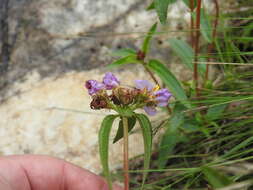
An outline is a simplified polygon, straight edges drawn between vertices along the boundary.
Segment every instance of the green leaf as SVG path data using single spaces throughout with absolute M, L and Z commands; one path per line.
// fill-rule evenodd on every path
M 119 59 L 112 63 L 108 65 L 107 64 L 107 68 L 111 68 L 109 69 L 113 68 L 127 64 L 134 63 L 138 63 L 140 62 L 136 59 L 136 55 L 130 55 Z
M 109 169 L 108 158 L 109 138 L 113 122 L 118 116 L 119 115 L 107 115 L 102 122 L 101 127 L 99 131 L 99 148 L 100 158 L 103 169 L 104 176 L 106 177 L 110 190 L 112 190 L 112 182 L 110 173 Z
M 224 104 L 220 105 L 214 106 L 210 108 L 209 108 L 206 115 L 206 119 L 210 121 L 212 121 L 219 118 L 224 111 L 227 106 L 227 104 Z
M 135 114 L 136 118 L 137 118 L 143 133 L 144 147 L 144 170 L 148 170 L 149 169 L 151 156 L 152 150 L 152 127 L 150 122 L 146 115 L 142 114 Z M 142 188 L 140 189 L 143 189 L 147 175 L 147 172 L 144 171 L 143 175 Z
M 182 112 L 184 108 L 185 107 L 179 106 L 181 107 L 176 106 L 172 115 L 169 122 L 168 123 L 166 131 L 162 138 L 161 143 L 159 148 L 158 165 L 158 166 L 161 170 L 165 166 L 167 161 L 167 157 L 173 152 L 173 150 L 177 143 L 182 141 L 182 139 L 180 133 L 178 129 L 181 127 L 184 122 L 184 115 Z
M 190 0 L 183 0 L 183 1 L 190 9 Z M 194 9 L 197 5 L 197 0 L 194 0 Z
M 160 61 L 156 60 L 150 60 L 148 64 L 147 65 L 149 69 L 150 69 L 158 75 L 166 85 L 172 93 L 174 97 L 184 104 L 185 106 L 189 108 L 191 107 L 188 101 L 187 102 L 187 97 L 184 90 L 181 85 L 179 81 L 176 78 Z
M 173 3 L 177 0 L 154 0 L 154 5 L 160 21 L 162 24 L 166 24 L 167 18 L 168 7 L 170 3 L 171 4 Z
M 219 188 L 224 187 L 231 184 L 232 182 L 233 181 L 228 178 L 228 177 L 214 169 L 209 167 L 202 167 L 202 171 L 204 174 L 206 178 L 209 183 L 210 184 L 215 188 Z
M 119 123 L 119 125 L 115 138 L 114 137 L 113 143 L 115 143 L 122 138 L 123 138 L 123 123 L 122 118 Z M 126 118 L 128 119 L 128 132 L 130 132 L 132 130 L 136 123 L 136 119 L 133 115 L 133 117 Z
M 210 22 L 210 21 L 207 14 L 203 8 L 201 10 L 200 26 L 200 30 L 203 36 L 208 43 L 212 43 L 212 28 Z
M 146 9 L 147 11 L 155 9 L 155 5 L 153 1 Z
M 124 48 L 119 50 L 113 51 L 111 55 L 113 56 L 126 57 L 124 56 L 135 55 L 136 57 L 136 51 L 133 49 L 128 48 Z
M 157 27 L 157 23 L 156 23 L 153 25 L 152 26 L 149 31 L 145 39 L 144 40 L 142 47 L 142 53 L 143 51 L 146 55 L 147 54 L 149 47 L 150 41 L 153 36 L 155 32 Z
M 189 46 L 185 41 L 174 38 L 172 38 L 168 40 L 170 46 L 175 53 L 179 56 L 182 61 L 182 63 L 186 65 L 187 67 L 193 71 L 194 67 L 193 63 L 194 57 L 194 52 L 192 48 L 192 47 Z M 202 75 L 205 75 L 205 66 L 204 64 L 200 64 L 199 63 L 198 68 Z M 203 61 L 205 60 L 200 60 Z

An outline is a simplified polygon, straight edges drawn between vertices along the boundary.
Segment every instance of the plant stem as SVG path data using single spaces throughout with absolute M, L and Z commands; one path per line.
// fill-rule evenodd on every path
M 212 42 L 213 43 L 209 44 L 208 49 L 208 53 L 209 55 L 212 51 L 215 45 L 215 40 L 217 32 L 218 21 L 219 17 L 219 5 L 217 0 L 213 0 L 215 4 L 215 12 L 216 10 L 215 19 L 213 25 L 212 38 Z M 206 65 L 205 81 L 209 80 L 208 79 L 209 73 L 209 64 Z M 207 62 L 211 61 L 210 60 L 210 57 L 208 57 Z
M 123 117 L 122 120 L 123 118 L 123 127 L 124 143 L 123 149 L 124 155 L 124 190 L 129 190 L 129 168 L 128 151 L 128 121 L 127 117 Z
M 199 0 L 197 2 L 196 19 L 196 28 L 195 26 L 196 31 L 195 40 L 194 38 L 195 43 L 194 48 L 195 48 L 194 63 L 194 78 L 196 93 L 197 97 L 199 96 L 198 81 L 198 67 L 197 63 L 198 61 L 199 47 L 200 31 L 200 18 L 201 6 L 201 2 L 203 1 Z

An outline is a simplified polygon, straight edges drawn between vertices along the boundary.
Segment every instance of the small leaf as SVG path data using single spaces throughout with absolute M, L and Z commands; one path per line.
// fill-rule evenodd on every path
M 201 15 L 200 21 L 201 27 L 200 25 L 200 30 L 203 36 L 208 43 L 211 43 L 212 41 L 212 28 L 210 22 L 210 21 L 207 14 L 203 8 L 201 9 L 201 13 L 200 17 Z
M 101 125 L 101 127 L 99 133 L 99 150 L 101 162 L 103 169 L 104 176 L 106 177 L 109 187 L 110 190 L 112 190 L 112 182 L 110 172 L 109 170 L 108 157 L 109 141 L 109 137 L 111 130 L 113 122 L 118 116 L 119 115 L 109 115 L 105 117 Z
M 170 46 L 175 53 L 179 56 L 182 61 L 182 63 L 186 65 L 187 67 L 193 71 L 194 66 L 193 64 L 194 56 L 194 52 L 192 48 L 187 43 L 182 40 L 177 39 L 173 38 L 172 38 L 168 40 Z M 200 64 L 199 63 L 198 68 L 202 75 L 205 75 L 205 68 L 206 68 L 204 64 Z M 205 61 L 204 62 L 206 61 L 202 59 L 201 61 Z
M 167 18 L 168 7 L 170 3 L 171 4 L 173 3 L 177 0 L 154 0 L 154 5 L 160 21 L 162 24 L 166 24 Z
M 214 169 L 209 167 L 202 167 L 202 171 L 204 174 L 208 182 L 215 188 L 219 188 L 224 187 L 231 184 L 232 182 L 233 181 L 228 178 L 228 177 Z
M 144 147 L 144 170 L 148 170 L 149 169 L 151 156 L 152 150 L 152 127 L 150 122 L 148 118 L 143 114 L 135 114 L 135 115 L 138 120 L 143 133 Z M 143 176 L 142 186 L 141 190 L 143 189 L 147 175 L 147 172 L 144 171 Z
M 222 104 L 220 105 L 214 106 L 208 109 L 206 116 L 206 119 L 210 121 L 212 121 L 219 118 L 224 111 L 227 106 L 227 104 Z
M 126 57 L 124 56 L 135 55 L 136 57 L 136 51 L 133 49 L 128 48 L 124 48 L 119 50 L 113 51 L 111 55 L 113 56 Z
M 150 60 L 147 66 L 159 76 L 169 89 L 172 93 L 175 98 L 182 102 L 185 106 L 189 108 L 191 107 L 188 101 L 187 102 L 187 97 L 184 90 L 181 85 L 179 81 L 176 78 L 160 61 L 156 60 Z
M 140 62 L 136 59 L 136 55 L 130 55 L 119 59 L 112 63 L 106 66 L 108 67 L 106 68 L 111 68 L 109 69 L 113 68 L 127 64 L 133 63 L 137 63 Z
M 115 143 L 122 138 L 123 138 L 123 123 L 122 118 L 119 123 L 119 125 L 115 138 L 114 137 L 113 143 Z M 130 132 L 132 130 L 136 123 L 136 118 L 134 117 L 129 117 L 128 120 L 128 132 Z
M 156 23 L 153 25 L 152 26 L 149 31 L 145 39 L 144 40 L 142 47 L 142 53 L 143 51 L 146 55 L 147 54 L 149 47 L 150 41 L 153 36 L 155 32 L 157 27 L 157 23 Z

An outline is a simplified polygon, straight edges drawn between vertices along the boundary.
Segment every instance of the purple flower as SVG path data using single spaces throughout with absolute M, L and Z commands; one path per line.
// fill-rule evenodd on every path
M 151 91 L 154 87 L 155 86 L 148 81 L 146 80 L 135 80 L 135 84 L 136 88 L 142 90 L 146 89 L 147 91 Z
M 103 79 L 103 83 L 105 86 L 107 90 L 111 90 L 112 89 L 120 84 L 119 80 L 110 72 L 109 72 L 107 73 L 106 73 Z
M 154 93 L 155 97 L 156 95 L 155 100 L 157 101 L 157 105 L 161 107 L 164 107 L 168 105 L 168 102 L 170 98 L 172 95 L 166 88 L 164 88 L 159 90 L 155 92 Z
M 89 95 L 92 95 L 103 89 L 105 89 L 105 88 L 104 84 L 97 82 L 99 81 L 93 80 L 88 80 L 87 82 L 86 80 L 85 86 L 88 90 Z
M 154 116 L 157 112 L 156 108 L 152 106 L 144 106 L 144 109 L 147 114 L 151 116 Z

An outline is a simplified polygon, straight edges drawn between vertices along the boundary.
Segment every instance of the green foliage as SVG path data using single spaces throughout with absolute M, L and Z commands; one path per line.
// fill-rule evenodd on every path
M 148 118 L 143 114 L 137 114 L 135 115 L 138 120 L 139 123 L 142 130 L 144 143 L 144 169 L 142 185 L 142 190 L 144 187 L 145 181 L 147 177 L 147 173 L 148 172 L 144 171 L 149 169 L 151 156 L 152 150 L 152 127 L 150 122 Z
M 137 59 L 136 55 L 130 55 L 126 56 L 117 60 L 114 62 L 108 65 L 107 66 L 108 69 L 110 69 L 120 66 L 132 63 L 138 63 L 139 61 Z
M 147 54 L 150 44 L 150 40 L 151 40 L 153 36 L 156 31 L 157 25 L 157 23 L 155 23 L 150 29 L 145 39 L 144 40 L 143 44 L 142 45 L 142 52 L 146 54 Z
M 193 68 L 194 51 L 193 50 L 187 43 L 182 40 L 177 39 L 173 38 L 169 39 L 168 40 L 169 44 L 172 49 L 179 57 L 182 61 L 182 63 L 188 67 L 189 69 L 193 70 L 194 66 Z M 201 65 L 198 65 L 199 70 L 203 76 L 205 73 L 205 66 L 200 64 Z
M 154 0 L 154 6 L 155 8 L 160 21 L 162 24 L 166 24 L 167 20 L 167 18 L 168 6 L 176 1 L 177 0 Z
M 221 188 L 231 184 L 232 182 L 232 180 L 231 180 L 225 175 L 212 168 L 208 167 L 202 167 L 202 171 L 204 174 L 206 178 L 210 185 L 211 183 L 212 187 L 217 188 Z
M 124 48 L 113 52 L 111 55 L 114 56 L 124 57 L 129 56 L 131 55 L 136 56 L 136 51 L 133 49 L 128 48 Z
M 190 9 L 190 0 L 183 0 L 183 1 Z M 194 0 L 194 9 L 197 5 L 197 0 Z
M 103 172 L 107 180 L 110 190 L 112 190 L 112 181 L 109 169 L 108 158 L 109 140 L 109 136 L 111 131 L 112 125 L 114 121 L 118 116 L 116 115 L 109 115 L 105 117 L 101 125 L 99 133 L 99 150 L 101 163 L 103 168 Z
M 172 92 L 173 96 L 181 102 L 188 107 L 191 107 L 188 101 L 187 102 L 187 97 L 185 92 L 180 83 L 172 73 L 168 70 L 166 66 L 161 63 L 160 61 L 156 60 L 150 60 L 147 66 L 154 72 L 159 76 L 169 89 Z
M 204 38 L 208 43 L 212 43 L 213 39 L 212 38 L 212 29 L 209 17 L 207 14 L 207 13 L 202 7 L 201 11 L 201 15 L 200 24 L 201 28 L 200 29 L 202 30 L 200 30 Z
M 115 137 L 113 141 L 113 143 L 115 143 L 121 139 L 122 137 L 123 139 L 123 120 L 121 119 L 119 123 L 119 126 Z M 128 119 L 128 132 L 130 132 L 134 127 L 136 123 L 136 118 L 134 116 L 126 118 Z

